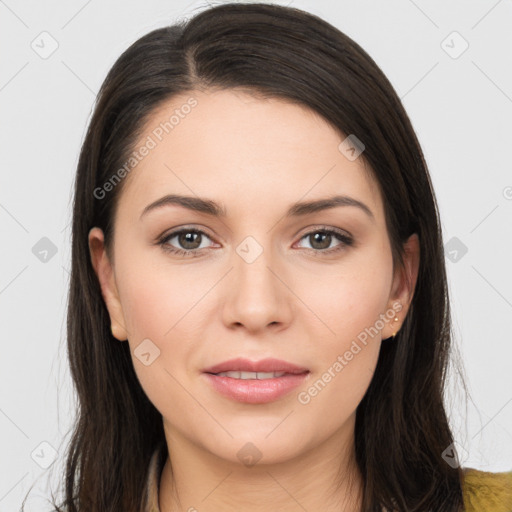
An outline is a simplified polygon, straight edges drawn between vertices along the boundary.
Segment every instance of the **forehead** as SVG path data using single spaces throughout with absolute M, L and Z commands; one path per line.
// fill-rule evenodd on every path
M 345 137 L 318 114 L 307 107 L 276 98 L 264 99 L 245 92 L 230 89 L 217 91 L 193 91 L 175 96 L 162 104 L 149 115 L 134 150 L 141 153 L 142 147 L 150 148 L 128 175 L 120 202 L 127 202 L 140 213 L 149 201 L 153 201 L 168 193 L 180 193 L 218 199 L 227 206 L 227 215 L 236 214 L 230 211 L 229 203 L 238 203 L 238 207 L 252 205 L 255 212 L 270 204 L 291 204 L 301 199 L 310 200 L 335 194 L 348 194 L 372 206 L 377 217 L 382 210 L 382 202 L 377 184 L 361 157 L 351 162 L 338 147 Z

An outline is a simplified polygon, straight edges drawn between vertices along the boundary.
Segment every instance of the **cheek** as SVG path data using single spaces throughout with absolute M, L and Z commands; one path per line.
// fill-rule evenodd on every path
M 301 419 L 301 427 L 298 435 L 306 439 L 318 436 L 328 438 L 343 425 L 349 425 L 350 418 L 354 418 L 355 413 L 369 386 L 377 363 L 380 345 L 379 339 L 375 340 L 365 346 L 360 343 L 345 345 L 346 350 L 339 350 L 332 354 L 329 364 L 325 366 L 323 370 L 314 376 L 309 383 L 297 396 L 298 408 L 296 419 Z
M 332 412 L 333 426 L 345 416 L 354 412 L 370 383 L 377 363 L 381 341 L 381 331 L 384 325 L 381 315 L 385 314 L 391 282 L 391 263 L 382 257 L 378 259 L 376 254 L 370 254 L 365 258 L 356 258 L 337 272 L 332 272 L 329 278 L 322 277 L 316 281 L 322 284 L 310 289 L 307 295 L 307 304 L 315 314 L 308 323 L 309 329 L 308 338 L 316 340 L 315 344 L 308 349 L 311 361 L 316 361 L 314 378 L 298 401 L 319 411 L 335 406 Z
M 128 330 L 134 343 L 145 338 L 153 339 L 159 345 L 164 344 L 175 335 L 189 320 L 191 314 L 197 319 L 198 313 L 201 309 L 201 298 L 208 292 L 215 280 L 213 275 L 211 280 L 196 267 L 187 269 L 166 262 L 164 258 L 159 257 L 159 262 L 155 263 L 155 257 L 151 258 L 147 256 L 139 258 L 136 262 L 132 257 L 121 269 L 125 271 L 120 279 L 122 286 L 120 293 L 123 312 Z
M 158 263 L 143 252 L 137 256 L 134 250 L 129 257 L 119 262 L 118 269 L 120 286 L 119 291 L 134 368 L 141 384 L 148 397 L 160 411 L 169 403 L 169 394 L 177 404 L 183 399 L 186 406 L 187 395 L 177 382 L 185 382 L 188 377 L 186 372 L 195 367 L 193 362 L 208 329 L 205 308 L 208 303 L 208 292 L 219 278 L 200 271 L 199 266 L 181 267 L 167 263 L 164 258 L 158 257 Z M 143 347 L 143 353 L 149 353 L 150 364 L 146 365 L 140 356 Z
M 309 276 L 303 278 L 304 287 L 297 287 L 301 291 L 296 294 L 303 298 L 309 309 L 308 317 L 312 318 L 318 326 L 318 331 L 331 347 L 336 344 L 340 349 L 347 342 L 369 329 L 376 326 L 378 330 L 382 329 L 381 322 L 377 322 L 385 309 L 388 301 L 391 284 L 391 263 L 381 257 L 370 253 L 363 258 L 362 255 L 349 259 L 337 268 L 331 267 L 320 274 L 315 275 L 314 280 Z
M 377 364 L 381 343 L 381 326 L 378 321 L 386 303 L 378 289 L 358 281 L 352 288 L 338 291 L 337 296 L 338 302 L 326 301 L 323 313 L 329 322 L 329 326 L 335 334 L 329 333 L 314 338 L 317 342 L 310 355 L 311 361 L 315 361 L 314 370 L 309 383 L 297 394 L 297 401 L 303 409 L 304 418 L 321 418 L 321 426 L 316 422 L 312 422 L 328 436 L 348 420 L 355 412 L 371 382 Z
M 153 269 L 146 267 L 142 272 L 138 272 L 125 282 L 122 298 L 123 311 L 129 332 L 128 342 L 136 375 L 147 397 L 164 416 L 172 417 L 176 412 L 190 407 L 190 398 L 182 387 L 186 380 L 185 374 L 187 363 L 194 349 L 194 343 L 190 335 L 190 315 L 196 315 L 194 307 L 201 295 L 198 290 L 183 283 L 178 274 L 171 274 L 170 269 Z

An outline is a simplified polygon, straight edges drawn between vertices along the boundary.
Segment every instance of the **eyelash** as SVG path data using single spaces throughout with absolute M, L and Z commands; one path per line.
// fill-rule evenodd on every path
M 312 253 L 315 256 L 319 256 L 336 253 L 344 249 L 353 245 L 354 240 L 349 236 L 340 231 L 330 228 L 321 227 L 307 233 L 302 236 L 300 240 L 317 233 L 332 235 L 342 243 L 330 249 L 321 250 L 305 248 L 307 251 Z M 202 253 L 202 249 L 196 249 L 186 250 L 177 248 L 170 246 L 167 242 L 171 239 L 183 233 L 194 233 L 204 235 L 208 238 L 211 238 L 204 231 L 194 228 L 182 228 L 182 229 L 172 232 L 160 238 L 157 243 L 161 246 L 164 251 L 171 253 L 177 256 L 192 257 L 199 257 Z

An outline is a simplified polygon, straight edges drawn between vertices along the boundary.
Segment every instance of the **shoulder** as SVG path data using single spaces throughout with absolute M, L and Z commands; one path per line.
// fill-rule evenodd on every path
M 512 512 L 512 471 L 507 472 L 495 473 L 482 471 L 472 468 L 463 468 L 463 489 L 464 503 L 466 512 Z

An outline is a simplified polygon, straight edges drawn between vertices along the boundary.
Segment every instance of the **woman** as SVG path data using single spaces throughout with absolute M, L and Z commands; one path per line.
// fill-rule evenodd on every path
M 227 4 L 203 11 L 188 22 L 153 31 L 134 43 L 116 62 L 102 86 L 80 156 L 75 186 L 68 334 L 70 365 L 80 404 L 67 462 L 65 499 L 61 511 L 296 511 L 443 511 L 512 509 L 511 474 L 492 474 L 460 468 L 442 399 L 450 344 L 450 313 L 441 232 L 434 192 L 420 145 L 397 95 L 375 62 L 351 39 L 321 19 L 300 10 L 265 4 Z

